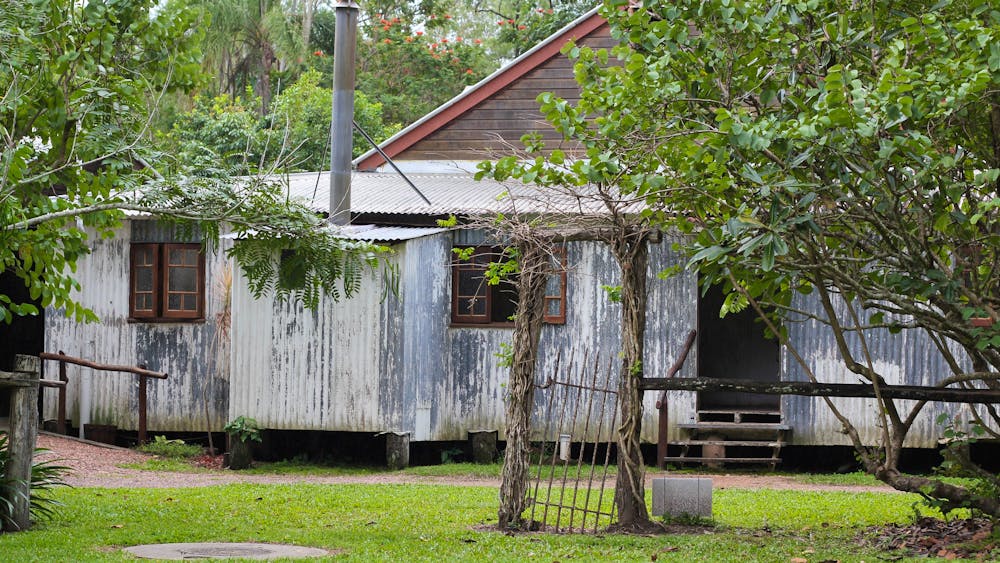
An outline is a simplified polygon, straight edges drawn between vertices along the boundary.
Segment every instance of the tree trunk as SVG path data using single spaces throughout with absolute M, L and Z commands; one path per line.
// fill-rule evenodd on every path
M 249 468 L 252 464 L 252 456 L 251 443 L 242 441 L 237 436 L 231 436 L 229 464 L 229 468 L 233 470 L 240 470 Z
M 875 472 L 875 476 L 880 480 L 901 491 L 915 493 L 927 498 L 941 503 L 942 512 L 946 514 L 952 510 L 959 508 L 970 508 L 978 510 L 991 517 L 995 518 L 1000 517 L 1000 500 L 994 497 L 976 494 L 964 487 L 948 484 L 937 480 L 919 476 L 904 475 L 894 468 L 885 467 Z
M 643 356 L 646 304 L 646 275 L 648 256 L 648 249 L 645 236 L 631 233 L 620 244 L 616 244 L 615 255 L 621 268 L 622 344 L 621 356 L 622 360 L 619 387 L 619 398 L 621 415 L 618 440 L 618 468 L 615 495 L 620 527 L 626 530 L 641 531 L 651 526 L 644 496 L 644 464 L 640 446 L 642 410 L 642 395 L 641 384 L 643 372 L 642 360 Z
M 257 93 L 261 100 L 261 115 L 265 115 L 270 111 L 271 97 L 271 73 L 275 59 L 274 52 L 272 46 L 265 41 L 261 46 L 261 68 L 258 83 Z
M 1000 93 L 994 93 L 991 99 L 990 108 L 990 117 L 992 142 L 994 155 L 993 167 L 1000 167 Z M 996 180 L 997 192 L 1000 195 L 1000 178 Z
M 506 447 L 499 494 L 498 528 L 502 530 L 522 527 L 522 514 L 527 507 L 527 496 L 530 462 L 530 424 L 533 401 L 535 370 L 539 341 L 544 315 L 544 297 L 550 257 L 546 249 L 534 244 L 523 243 L 518 245 L 521 272 L 517 280 L 518 302 L 513 335 L 513 354 L 505 404 L 506 418 Z
M 303 43 L 302 48 L 304 51 L 308 52 L 310 48 L 311 34 L 311 29 L 317 3 L 317 0 L 303 0 L 302 5 L 302 39 Z

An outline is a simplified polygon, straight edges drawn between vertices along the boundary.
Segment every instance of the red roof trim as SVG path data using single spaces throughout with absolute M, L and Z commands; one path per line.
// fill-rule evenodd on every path
M 593 15 L 551 39 L 540 48 L 521 59 L 516 61 L 480 87 L 453 101 L 424 122 L 382 147 L 383 151 L 392 158 L 449 123 L 558 54 L 566 43 L 586 36 L 607 22 L 596 11 Z M 387 161 L 379 154 L 375 152 L 357 163 L 356 170 L 373 170 Z

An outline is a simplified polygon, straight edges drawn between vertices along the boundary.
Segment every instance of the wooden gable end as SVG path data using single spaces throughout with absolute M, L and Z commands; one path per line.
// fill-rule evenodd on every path
M 536 97 L 544 91 L 571 101 L 578 101 L 580 91 L 573 74 L 573 61 L 559 52 L 554 57 L 485 100 L 447 125 L 429 135 L 398 155 L 396 160 L 481 160 L 497 154 L 510 153 L 510 146 L 521 147 L 520 139 L 525 133 L 537 132 L 547 141 L 558 141 L 562 137 L 543 119 Z M 606 24 L 578 42 L 594 48 L 610 48 L 614 43 Z
M 616 43 L 611 37 L 609 25 L 596 14 L 585 20 L 536 52 L 530 53 L 496 74 L 492 79 L 471 92 L 460 96 L 382 145 L 383 150 L 395 161 L 460 160 L 481 160 L 510 152 L 510 147 L 521 147 L 520 139 L 525 133 L 537 132 L 547 141 L 557 141 L 561 138 L 552 127 L 546 123 L 538 108 L 537 95 L 547 91 L 570 101 L 578 101 L 580 91 L 573 74 L 574 62 L 559 51 L 572 37 L 579 43 L 596 49 L 613 47 Z M 358 170 L 372 170 L 384 164 L 384 160 L 376 153 L 357 160 Z

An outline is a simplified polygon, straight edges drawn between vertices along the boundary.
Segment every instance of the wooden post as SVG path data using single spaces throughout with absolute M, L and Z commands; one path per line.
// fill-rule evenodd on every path
M 66 419 L 67 414 L 66 409 L 68 377 L 67 374 L 67 364 L 63 361 L 59 361 L 59 381 L 64 382 L 64 385 L 58 389 L 57 427 L 57 432 L 62 435 L 68 434 Z M 65 355 L 60 349 L 59 354 Z
M 468 432 L 468 438 L 471 445 L 472 457 L 473 462 L 479 464 L 489 464 L 495 461 L 497 454 L 497 448 L 498 430 L 476 430 Z
M 138 440 L 140 446 L 147 442 L 147 376 L 139 374 L 139 387 L 138 408 L 139 412 L 138 433 Z M 139 366 L 144 369 L 147 367 L 144 364 Z
M 668 453 L 669 421 L 669 405 L 667 392 L 664 390 L 660 395 L 656 403 L 658 414 L 657 467 L 661 470 L 665 468 L 665 459 Z M 666 378 L 674 378 L 682 368 L 689 353 L 696 341 L 697 331 L 692 329 L 688 334 L 677 359 L 666 374 Z
M 249 440 L 245 442 L 241 440 L 237 437 L 229 434 L 230 442 L 229 461 L 228 468 L 234 470 L 239 470 L 251 468 L 253 459 L 252 452 L 252 448 Z
M 15 358 L 14 375 L 18 385 L 12 388 L 8 442 L 8 463 L 6 478 L 11 484 L 11 498 L 5 499 L 12 504 L 11 520 L 3 525 L 5 531 L 27 530 L 30 526 L 30 483 L 32 460 L 38 429 L 38 381 L 40 377 L 40 362 L 37 357 L 18 355 Z
M 387 467 L 392 470 L 402 469 L 408 467 L 409 463 L 409 446 L 410 436 L 408 432 L 386 432 L 386 459 Z
M 669 408 L 666 395 L 664 391 L 657 403 L 658 416 L 657 447 L 657 468 L 661 470 L 665 469 L 665 459 L 668 453 L 669 412 Z

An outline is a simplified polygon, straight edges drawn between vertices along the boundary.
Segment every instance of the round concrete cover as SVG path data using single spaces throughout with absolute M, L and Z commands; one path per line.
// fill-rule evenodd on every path
M 139 558 L 167 560 L 210 559 L 237 558 L 263 560 L 282 558 L 303 558 L 329 555 L 328 551 L 317 548 L 289 545 L 258 543 L 173 543 L 169 544 L 155 544 L 134 546 L 123 549 Z

